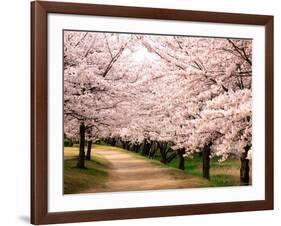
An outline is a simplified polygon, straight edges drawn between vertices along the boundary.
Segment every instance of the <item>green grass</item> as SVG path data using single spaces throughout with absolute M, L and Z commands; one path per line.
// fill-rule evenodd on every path
M 213 158 L 215 159 L 211 159 L 210 168 L 210 186 L 216 187 L 229 186 L 239 186 L 240 184 L 240 161 L 241 160 L 233 158 L 229 159 L 219 163 L 218 159 Z M 199 154 L 194 154 L 192 158 L 185 158 L 185 174 L 195 176 L 202 177 L 202 156 L 201 158 Z M 166 166 L 172 167 L 174 168 L 178 168 L 178 159 L 176 158 L 171 161 L 171 162 L 166 164 Z M 156 160 L 160 161 L 161 158 L 159 154 L 156 154 L 154 158 Z
M 64 194 L 82 193 L 87 191 L 92 188 L 104 188 L 108 175 L 107 171 L 110 166 L 108 162 L 103 158 L 94 154 L 91 156 L 92 160 L 84 162 L 87 168 L 83 169 L 77 168 L 76 165 L 77 164 L 78 148 L 76 147 L 65 147 L 64 152 Z

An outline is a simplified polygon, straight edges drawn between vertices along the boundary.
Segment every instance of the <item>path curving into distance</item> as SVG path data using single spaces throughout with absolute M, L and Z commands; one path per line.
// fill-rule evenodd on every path
M 208 182 L 203 178 L 187 175 L 180 170 L 165 166 L 158 161 L 150 160 L 146 158 L 122 149 L 109 147 L 110 148 L 102 150 L 93 149 L 92 151 L 98 156 L 105 158 L 108 162 L 110 166 L 108 172 L 109 176 L 104 188 L 94 189 L 87 192 L 103 192 L 126 191 L 157 190 L 162 189 L 169 189 L 203 187 L 208 186 Z

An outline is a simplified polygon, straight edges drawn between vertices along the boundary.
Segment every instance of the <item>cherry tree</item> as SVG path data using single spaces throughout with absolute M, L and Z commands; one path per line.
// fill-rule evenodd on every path
M 198 38 L 190 37 L 191 38 L 181 37 L 146 36 L 140 38 L 147 49 L 156 54 L 169 65 L 171 73 L 176 74 L 185 78 L 186 82 L 178 78 L 177 86 L 173 93 L 182 90 L 185 94 L 178 92 L 180 98 L 178 103 L 173 106 L 173 110 L 181 106 L 187 106 L 188 112 L 180 108 L 180 112 L 186 112 L 182 116 L 194 122 L 192 123 L 186 123 L 183 117 L 181 122 L 175 123 L 175 131 L 179 130 L 174 138 L 177 147 L 182 150 L 183 143 L 186 143 L 188 139 L 192 140 L 192 136 L 197 137 L 201 135 L 201 142 L 190 142 L 186 147 L 187 155 L 194 152 L 199 147 L 205 154 L 203 158 L 206 162 L 203 166 L 203 175 L 209 179 L 209 159 L 211 147 L 216 140 L 221 141 L 225 134 L 214 129 L 205 131 L 197 125 L 204 125 L 208 127 L 209 121 L 203 121 L 201 115 L 206 113 L 207 109 L 206 102 L 226 93 L 233 93 L 237 91 L 247 89 L 250 93 L 251 87 L 251 40 L 231 39 Z M 250 121 L 251 115 L 250 107 L 245 110 L 249 114 L 242 121 Z M 228 118 L 221 116 L 221 122 L 215 122 L 219 125 L 223 125 Z M 237 98 L 239 95 L 231 95 L 231 98 Z M 201 144 L 196 147 L 191 148 L 196 143 Z M 172 104 L 168 101 L 162 103 Z M 184 85 L 179 89 L 181 83 Z M 185 123 L 190 128 L 186 128 Z M 242 127 L 237 125 L 237 128 Z M 238 153 L 241 153 L 242 148 Z M 184 127 L 185 132 L 182 131 Z
M 113 83 L 108 79 L 115 70 L 114 67 L 116 63 L 124 53 L 131 40 L 131 36 L 89 32 L 80 32 L 64 31 L 64 113 L 65 121 L 79 124 L 80 144 L 79 160 L 77 166 L 81 168 L 85 167 L 84 162 L 85 154 L 84 150 L 85 144 L 85 131 L 94 128 L 99 131 L 102 127 L 111 125 L 110 121 L 114 121 L 107 112 L 110 109 L 115 108 L 120 100 L 116 90 L 112 88 Z M 70 120 L 67 118 L 73 118 L 76 120 Z M 64 125 L 69 126 L 66 122 Z

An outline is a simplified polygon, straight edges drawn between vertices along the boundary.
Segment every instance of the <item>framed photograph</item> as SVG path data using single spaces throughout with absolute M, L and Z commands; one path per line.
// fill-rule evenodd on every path
M 273 16 L 165 9 L 36 1 L 31 4 L 31 224 L 44 224 L 122 219 L 261 210 L 273 210 Z

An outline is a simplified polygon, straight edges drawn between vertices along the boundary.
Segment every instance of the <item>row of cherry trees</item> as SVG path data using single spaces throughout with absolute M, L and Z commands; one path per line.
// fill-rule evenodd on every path
M 101 139 L 113 145 L 119 144 L 128 149 L 153 157 L 157 151 L 161 154 L 162 162 L 166 163 L 178 155 L 180 169 L 184 169 L 184 157 L 192 155 L 197 152 L 202 153 L 203 165 L 203 176 L 209 179 L 210 158 L 217 156 L 222 161 L 230 157 L 236 157 L 241 159 L 240 179 L 242 184 L 249 184 L 249 160 L 252 154 L 252 113 L 251 108 L 252 44 L 251 40 L 220 38 L 168 36 L 83 32 L 75 32 L 65 31 L 64 36 L 64 127 L 67 137 L 79 139 L 80 147 L 78 167 L 85 167 L 85 144 L 86 140 L 90 141 L 90 148 L 92 142 Z M 87 154 L 88 160 L 91 154 Z

